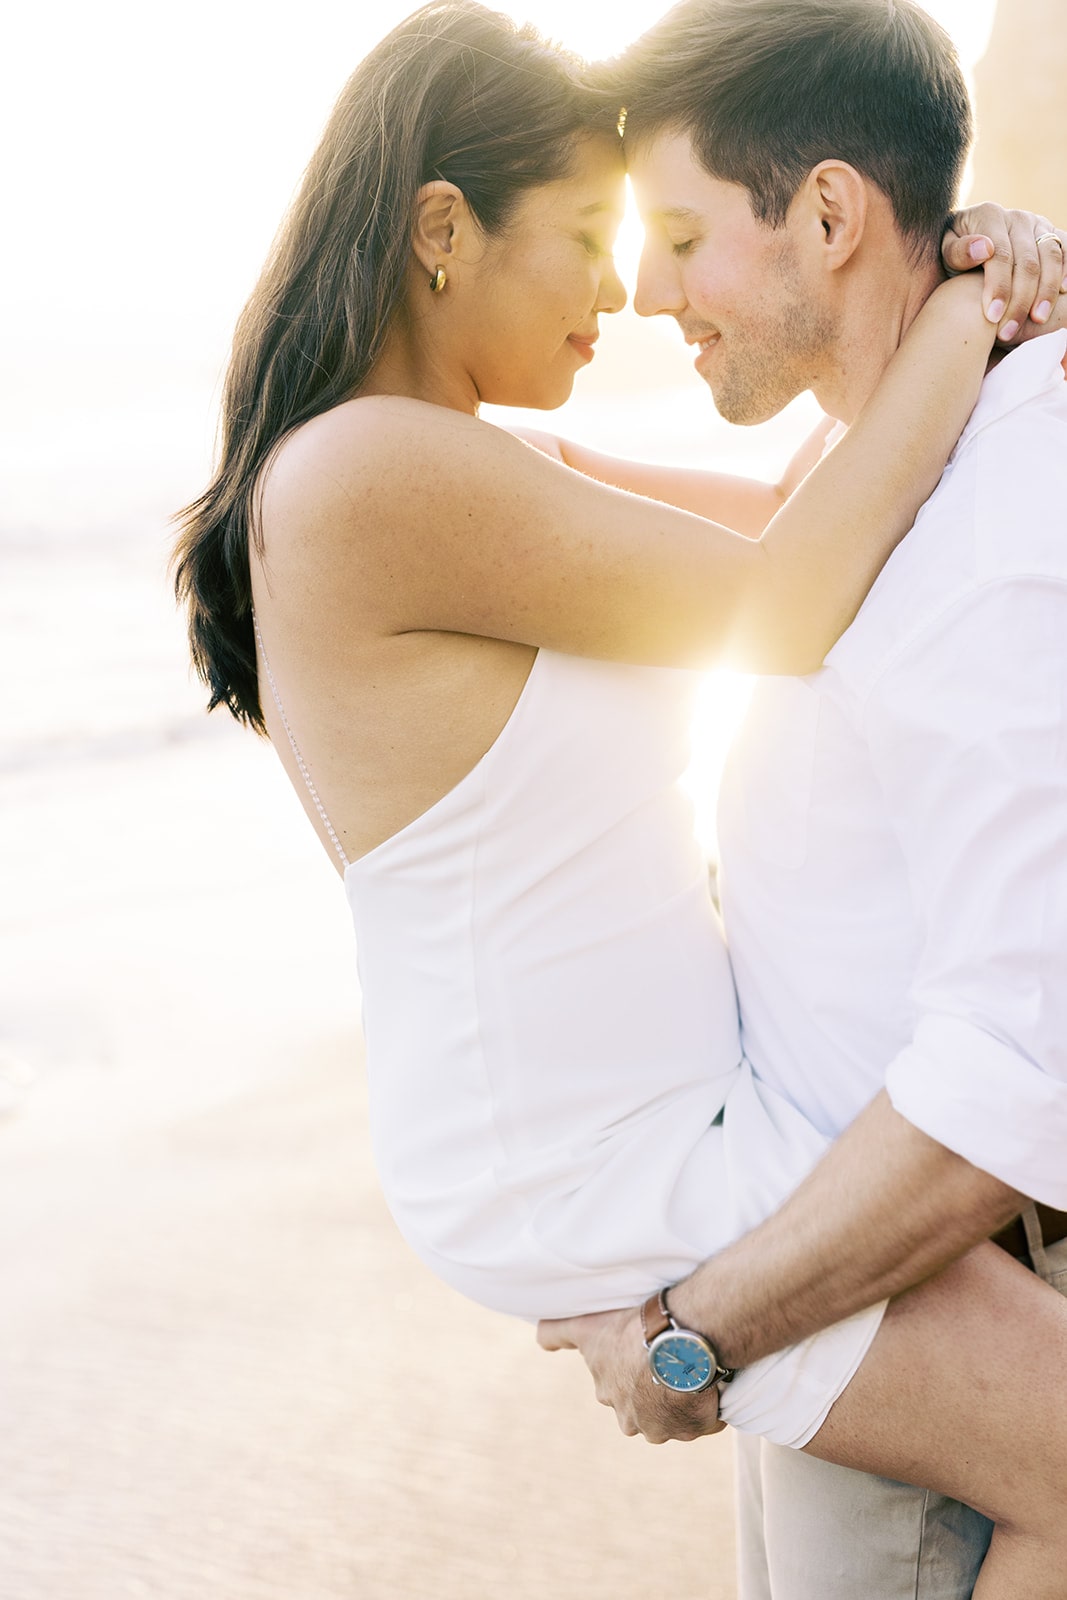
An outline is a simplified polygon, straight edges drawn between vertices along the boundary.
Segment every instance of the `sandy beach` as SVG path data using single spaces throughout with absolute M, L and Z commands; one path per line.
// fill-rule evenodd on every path
M 235 732 L 98 764 L 81 775 L 83 835 L 96 843 L 71 880 L 59 858 L 47 903 L 10 860 L 1 963 L 20 1009 L 21 1034 L 5 1038 L 10 1109 L 0 1128 L 0 1256 L 5 1284 L 0 1385 L 0 1591 L 7 1600 L 204 1600 L 378 1600 L 387 1596 L 574 1597 L 731 1595 L 730 1450 L 724 1439 L 659 1450 L 620 1437 L 575 1359 L 538 1352 L 528 1329 L 467 1305 L 428 1276 L 398 1237 L 378 1195 L 368 1147 L 349 937 L 328 862 L 309 851 L 265 750 Z M 62 768 L 46 782 L 8 783 L 4 813 L 46 844 L 59 820 Z M 16 1061 L 36 1075 L 19 1093 Z M 180 851 L 163 836 L 182 818 Z
M 105 465 L 93 458 L 79 496 L 57 496 L 29 470 L 0 538 L 0 669 L 8 686 L 0 777 L 0 986 L 0 1595 L 6 1600 L 385 1600 L 385 1596 L 581 1600 L 726 1600 L 733 1595 L 732 1454 L 728 1437 L 657 1449 L 621 1437 L 576 1357 L 540 1353 L 530 1329 L 469 1305 L 430 1278 L 397 1235 L 378 1194 L 367 1136 L 352 933 L 340 888 L 268 746 L 202 709 L 163 577 L 163 510 L 181 500 L 183 462 L 142 476 L 144 504 L 109 499 Z

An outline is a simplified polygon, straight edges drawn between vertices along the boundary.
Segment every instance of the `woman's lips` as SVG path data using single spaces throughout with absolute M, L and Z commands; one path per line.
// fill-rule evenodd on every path
M 584 361 L 591 361 L 595 353 L 594 347 L 598 336 L 583 337 L 571 334 L 568 338 L 568 342 Z

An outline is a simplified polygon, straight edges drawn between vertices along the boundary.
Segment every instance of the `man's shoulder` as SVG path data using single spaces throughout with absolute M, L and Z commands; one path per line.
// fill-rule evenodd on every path
M 901 575 L 915 580 L 915 600 L 928 588 L 932 597 L 947 587 L 946 602 L 953 603 L 953 587 L 976 586 L 1026 575 L 1067 576 L 1067 385 L 1062 364 L 1067 337 L 1061 334 L 1035 340 L 1008 355 L 987 377 L 975 408 L 939 484 L 922 509 L 901 548 Z
M 990 374 L 971 420 L 936 489 L 922 508 L 911 530 L 886 564 L 854 622 L 826 660 L 841 686 L 860 697 L 909 643 L 943 627 L 946 631 L 968 596 L 993 585 L 1011 585 L 1033 579 L 1067 584 L 1067 383 L 1064 379 L 1062 337 L 1050 336 L 1014 353 Z

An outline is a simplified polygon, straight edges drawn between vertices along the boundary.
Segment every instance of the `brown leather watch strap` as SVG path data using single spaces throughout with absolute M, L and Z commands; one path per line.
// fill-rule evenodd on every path
M 641 1306 L 641 1323 L 646 1345 L 650 1344 L 658 1336 L 673 1326 L 673 1320 L 667 1309 L 664 1290 L 659 1290 Z
M 683 1333 L 692 1333 L 693 1330 L 679 1328 L 670 1311 L 667 1302 L 668 1288 L 663 1288 L 645 1301 L 640 1308 L 640 1320 L 646 1347 L 650 1347 L 655 1339 L 670 1329 L 676 1328 Z M 723 1366 L 709 1340 L 702 1333 L 695 1335 L 707 1346 L 715 1366 L 714 1382 L 729 1383 L 734 1379 L 737 1370 Z

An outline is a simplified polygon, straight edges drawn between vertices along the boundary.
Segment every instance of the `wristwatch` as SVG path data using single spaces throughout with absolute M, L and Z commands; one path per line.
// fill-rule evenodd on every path
M 723 1366 L 709 1340 L 702 1335 L 679 1325 L 668 1309 L 665 1288 L 649 1298 L 641 1308 L 641 1322 L 651 1375 L 655 1383 L 679 1393 L 697 1393 L 715 1385 L 729 1383 L 737 1371 Z

